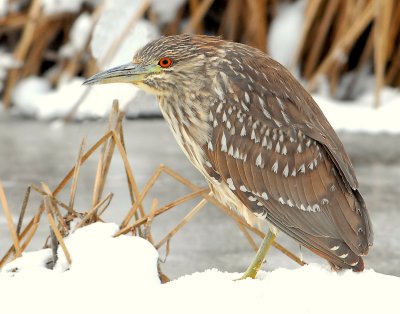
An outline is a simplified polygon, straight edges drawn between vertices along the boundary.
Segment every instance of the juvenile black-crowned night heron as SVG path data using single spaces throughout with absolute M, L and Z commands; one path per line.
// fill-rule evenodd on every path
M 349 268 L 360 272 L 365 267 L 361 256 L 366 254 L 372 243 L 372 228 L 364 201 L 358 190 L 358 183 L 351 162 L 335 132 L 313 99 L 284 67 L 257 49 L 241 44 L 206 36 L 179 35 L 161 38 L 149 43 L 135 55 L 132 62 L 100 73 L 87 80 L 84 84 L 124 82 L 133 84 L 156 95 L 162 112 L 182 150 L 193 164 L 206 178 L 214 195 L 219 201 L 242 214 L 249 223 L 255 224 L 257 219 L 266 220 L 272 225 L 257 254 L 244 276 L 254 278 L 278 229 L 282 231 L 328 261 L 334 269 Z

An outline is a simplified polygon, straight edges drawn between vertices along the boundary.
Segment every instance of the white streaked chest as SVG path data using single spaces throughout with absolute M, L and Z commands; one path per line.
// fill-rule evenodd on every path
M 172 132 L 177 142 L 187 157 L 191 162 L 203 175 L 207 175 L 205 168 L 206 157 L 202 149 L 205 143 L 209 140 L 210 132 L 210 127 L 207 118 L 208 113 L 204 109 L 200 108 L 192 109 L 195 107 L 190 104 L 189 105 L 176 103 L 173 105 L 164 101 L 163 99 L 159 99 L 160 109 Z

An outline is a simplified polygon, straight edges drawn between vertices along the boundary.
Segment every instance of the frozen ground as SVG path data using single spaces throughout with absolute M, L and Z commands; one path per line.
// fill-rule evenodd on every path
M 69 313 L 78 311 L 92 313 L 122 313 L 130 309 L 134 312 L 159 313 L 266 313 L 327 313 L 394 313 L 398 308 L 398 291 L 400 284 L 400 278 L 381 274 L 370 269 L 358 274 L 348 270 L 338 274 L 318 265 L 311 265 L 293 270 L 279 269 L 267 273 L 262 271 L 255 280 L 234 281 L 241 274 L 221 272 L 215 269 L 182 277 L 163 285 L 158 281 L 157 264 L 157 252 L 148 242 L 140 238 L 124 236 L 113 238 L 113 234 L 118 230 L 117 225 L 97 223 L 78 230 L 65 240 L 73 262 L 69 266 L 60 247 L 58 252 L 59 259 L 54 270 L 47 269 L 44 265 L 52 257 L 49 249 L 27 254 L 6 266 L 0 274 L 0 293 L 2 297 L 1 307 L 5 312 L 22 313 L 32 312 L 49 313 Z

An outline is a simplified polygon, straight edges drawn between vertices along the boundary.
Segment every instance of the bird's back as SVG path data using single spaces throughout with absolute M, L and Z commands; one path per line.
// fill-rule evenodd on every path
M 358 190 L 358 185 L 352 164 L 340 140 L 314 100 L 284 67 L 255 49 L 236 43 L 227 43 L 225 61 L 221 63 L 220 69 L 214 80 L 214 87 L 220 99 L 212 106 L 209 123 L 213 125 L 210 140 L 214 145 L 213 149 L 204 148 L 213 167 L 209 170 L 213 176 L 218 175 L 219 181 L 235 195 L 239 201 L 259 217 L 267 219 L 274 225 L 339 268 L 363 269 L 363 262 L 359 256 L 367 254 L 369 246 L 372 245 L 372 228 L 364 201 Z M 213 189 L 218 189 L 217 183 Z
M 244 216 L 265 219 L 300 243 L 326 259 L 336 268 L 350 268 L 361 271 L 364 267 L 361 256 L 366 254 L 372 242 L 372 228 L 365 204 L 358 190 L 358 185 L 352 164 L 340 140 L 314 100 L 288 71 L 281 65 L 256 49 L 240 44 L 202 36 L 185 37 L 185 44 L 192 44 L 214 63 L 208 67 L 207 73 L 197 73 L 199 82 L 208 82 L 208 89 L 195 89 L 183 100 L 176 95 L 161 99 L 161 107 L 178 141 L 190 160 L 207 178 L 215 194 L 220 201 L 240 211 Z

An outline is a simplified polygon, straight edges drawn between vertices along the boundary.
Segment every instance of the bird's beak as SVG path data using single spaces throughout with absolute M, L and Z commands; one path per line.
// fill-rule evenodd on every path
M 128 64 L 121 65 L 96 74 L 82 83 L 85 85 L 101 84 L 110 83 L 125 83 L 140 84 L 146 76 L 150 74 L 159 72 L 159 65 L 145 65 L 133 63 L 126 63 Z

